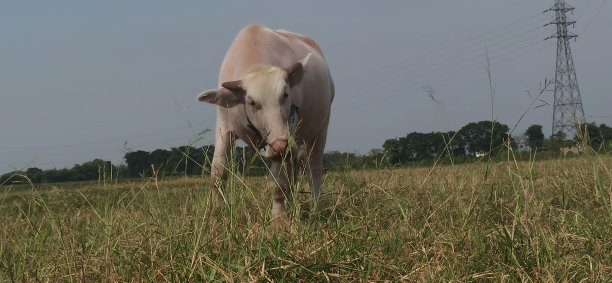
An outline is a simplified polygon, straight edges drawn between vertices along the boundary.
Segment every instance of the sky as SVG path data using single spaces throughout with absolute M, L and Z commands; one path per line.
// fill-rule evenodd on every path
M 552 5 L 552 0 L 380 1 L 119 1 L 1 1 L 0 7 L 0 173 L 34 167 L 45 169 L 69 167 L 98 158 L 122 164 L 125 151 L 164 149 L 182 145 L 200 146 L 213 143 L 216 114 L 216 106 L 198 102 L 195 97 L 203 91 L 216 87 L 219 69 L 227 48 L 242 27 L 256 22 L 310 36 L 322 47 L 336 86 L 326 149 L 366 154 L 370 149 L 381 148 L 386 139 L 404 136 L 408 133 L 456 130 L 467 123 L 494 119 L 515 129 L 515 134 L 521 134 L 532 124 L 542 124 L 546 137 L 551 133 L 553 92 L 545 91 L 538 95 L 546 80 L 554 79 L 556 39 L 543 40 L 556 32 L 553 26 L 543 26 L 554 19 L 552 13 L 541 13 Z M 612 124 L 612 28 L 612 3 L 606 0 L 567 0 L 576 9 L 569 16 L 578 22 L 570 29 L 579 36 L 571 46 L 585 113 L 589 122 Z

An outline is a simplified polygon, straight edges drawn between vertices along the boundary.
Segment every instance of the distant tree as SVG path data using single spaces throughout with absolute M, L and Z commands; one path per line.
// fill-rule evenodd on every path
M 534 124 L 536 125 L 532 125 L 526 130 L 525 135 L 527 138 L 527 143 L 531 149 L 531 150 L 542 149 L 544 142 L 545 137 L 542 131 L 542 126 L 540 125 Z
M 1 175 L 0 178 L 0 185 L 6 185 L 12 183 L 14 176 L 19 172 L 15 171 L 13 171 L 8 173 Z
M 382 155 L 383 154 L 383 150 L 379 148 L 374 148 L 370 149 L 370 150 L 367 155 L 369 156 L 373 156 L 377 157 Z
M 161 170 L 170 174 L 172 170 L 168 168 L 168 160 L 169 162 L 171 156 L 171 152 L 167 150 L 161 149 L 156 149 L 149 154 L 149 162 L 154 165 L 155 170 Z
M 113 167 L 110 161 L 105 161 L 101 159 L 94 159 L 93 161 L 85 162 L 81 164 L 75 164 L 71 169 L 67 170 L 68 174 L 67 179 L 71 181 L 99 180 L 103 178 L 109 178 L 111 173 L 117 169 Z
M 448 143 L 448 151 L 454 156 L 465 156 L 466 152 L 465 147 L 466 147 L 465 143 L 457 133 L 457 132 L 453 131 L 449 131 L 449 132 L 443 134 L 442 136 L 445 143 L 445 144 Z
M 605 124 L 600 124 L 599 129 L 600 127 L 600 132 L 604 140 L 608 140 L 608 141 L 612 140 L 612 127 L 605 126 L 607 125 Z
M 367 154 L 362 156 L 358 156 L 355 165 L 358 168 L 377 168 L 386 167 L 390 166 L 388 156 L 384 153 L 382 149 L 378 148 L 374 148 L 369 150 Z
M 446 145 L 447 137 L 444 136 L 448 134 L 438 132 L 433 132 L 424 134 L 423 139 L 428 142 L 424 152 L 422 154 L 425 158 L 423 159 L 436 158 L 444 152 Z
M 29 168 L 24 172 L 27 177 L 34 183 L 38 183 L 42 182 L 43 178 L 43 173 L 45 172 L 41 169 L 34 167 L 33 168 Z
M 549 139 L 545 140 L 544 145 L 544 146 L 548 151 L 555 152 L 559 152 L 560 148 L 564 146 L 568 142 L 565 140 L 566 136 L 562 131 L 558 131 L 558 132 L 550 136 Z
M 53 183 L 58 182 L 62 182 L 69 181 L 68 170 L 68 169 L 63 168 L 65 169 L 50 169 L 45 171 L 44 183 L 45 182 Z
M 43 170 L 35 167 L 31 168 L 28 168 L 25 173 L 29 175 L 38 174 L 44 173 L 43 172 Z
M 594 123 L 586 123 L 586 128 L 588 140 L 589 145 L 595 150 L 601 150 L 601 149 L 605 150 L 607 145 L 612 141 L 612 129 L 604 124 L 598 126 Z
M 115 170 L 116 170 L 114 174 L 118 174 L 116 176 L 119 178 L 124 178 L 129 176 L 128 173 L 127 165 L 125 164 L 121 164 L 117 166 L 116 166 Z
M 412 132 L 405 137 L 400 139 L 402 146 L 402 156 L 404 157 L 404 161 L 413 161 L 422 160 L 428 158 L 429 152 L 428 148 L 434 141 L 428 141 L 428 135 L 426 134 L 416 132 Z
M 586 136 L 588 137 L 587 141 L 588 143 L 593 149 L 598 150 L 600 147 L 602 143 L 602 137 L 601 132 L 599 127 L 593 123 L 589 123 L 585 125 L 586 127 Z
M 149 153 L 145 151 L 139 150 L 137 151 L 129 152 L 124 155 L 124 158 L 127 164 L 127 168 L 128 170 L 129 176 L 133 177 L 137 177 L 143 174 L 150 172 L 150 165 L 151 163 L 149 159 Z
M 351 153 L 335 151 L 330 151 L 323 154 L 323 163 L 325 168 L 344 168 L 353 166 L 356 161 L 357 157 L 356 153 Z
M 392 164 L 398 164 L 403 163 L 437 158 L 439 156 L 445 151 L 447 144 L 454 135 L 454 132 L 445 133 L 435 132 L 427 133 L 411 132 L 404 137 L 386 140 L 383 146 L 383 152 L 389 157 Z M 449 144 L 449 150 L 454 153 L 457 148 L 457 139 L 455 142 Z
M 434 158 L 441 154 L 445 147 L 445 143 L 441 133 L 437 132 L 425 133 L 420 133 L 414 132 L 409 134 L 402 140 L 404 145 L 405 152 L 404 156 L 408 156 L 408 161 L 416 161 Z
M 181 147 L 172 148 L 172 154 L 170 163 L 174 166 L 175 170 L 178 174 L 185 174 L 189 175 L 198 174 L 202 172 L 202 168 L 200 166 L 203 156 L 200 151 L 195 148 L 191 146 L 179 146 Z
M 392 165 L 399 164 L 402 162 L 402 147 L 400 141 L 397 139 L 386 139 L 383 145 L 383 152 L 387 155 L 389 156 Z
M 188 174 L 193 175 L 199 175 L 203 173 L 205 160 L 205 154 L 202 148 L 197 148 L 191 147 L 189 153 L 189 157 L 188 161 L 190 165 L 189 167 Z M 242 157 L 242 153 L 241 151 L 241 155 Z
M 509 127 L 496 121 L 492 122 L 487 120 L 474 123 L 470 123 L 460 129 L 457 135 L 460 140 L 469 154 L 474 156 L 478 152 L 489 152 L 490 149 L 495 149 L 502 146 L 507 141 L 508 137 Z
M 603 146 L 604 150 L 612 150 L 612 127 L 609 127 L 604 124 L 600 124 L 599 129 L 601 136 Z
M 490 131 L 490 127 L 480 122 L 478 123 L 470 123 L 460 129 L 458 135 L 460 139 L 463 143 L 465 147 L 466 152 L 473 156 L 478 152 L 488 152 L 490 140 L 487 137 L 486 132 Z

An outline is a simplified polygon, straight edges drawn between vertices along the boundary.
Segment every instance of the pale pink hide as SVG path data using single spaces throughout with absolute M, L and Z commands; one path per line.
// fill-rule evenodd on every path
M 296 161 L 284 161 L 280 158 L 288 146 L 295 153 L 298 147 L 307 151 L 304 155 L 309 159 L 296 164 L 307 164 L 305 170 L 308 175 L 314 203 L 319 199 L 323 169 L 322 158 L 325 145 L 331 106 L 334 96 L 334 87 L 329 70 L 319 46 L 310 38 L 282 30 L 272 30 L 262 25 L 252 25 L 244 28 L 237 36 L 227 52 L 220 71 L 218 89 L 205 92 L 200 95 L 199 100 L 219 105 L 217 111 L 215 150 L 212 169 L 212 181 L 218 193 L 219 201 L 224 199 L 223 184 L 226 177 L 227 157 L 236 137 L 255 148 L 268 144 L 266 155 L 273 157 L 269 181 L 269 185 L 274 189 L 273 217 L 285 211 L 285 200 L 291 196 L 288 179 Z M 291 87 L 286 83 L 270 82 L 273 86 L 265 88 L 260 81 L 256 87 L 251 87 L 245 78 L 261 74 L 284 74 L 286 80 L 286 73 L 279 71 L 295 64 L 300 61 L 303 67 L 300 81 Z M 242 88 L 247 90 L 242 100 L 226 102 L 212 97 L 233 93 L 230 89 L 222 87 L 222 83 L 242 80 Z M 291 102 L 300 108 L 297 117 L 298 125 L 293 144 L 289 138 L 289 129 L 288 122 Z M 266 140 L 261 140 L 257 134 L 249 128 L 245 111 L 249 111 L 249 118 Z M 252 97 L 263 105 L 259 110 L 251 112 L 250 103 Z M 283 99 L 283 92 L 288 92 L 288 97 Z

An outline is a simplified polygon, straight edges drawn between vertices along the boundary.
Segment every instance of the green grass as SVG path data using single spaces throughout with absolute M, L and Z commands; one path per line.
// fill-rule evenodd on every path
M 5 186 L 0 190 L 0 281 L 126 281 L 134 279 L 150 281 L 351 281 L 355 280 L 456 281 L 612 281 L 612 156 L 584 156 L 546 161 L 479 163 L 428 168 L 409 168 L 332 172 L 325 176 L 322 209 L 311 212 L 307 186 L 299 184 L 298 202 L 287 221 L 269 222 L 272 192 L 268 190 L 264 177 L 229 176 L 229 204 L 214 211 L 209 204 L 209 178 L 187 177 L 161 180 L 145 179 L 115 184 L 83 183 L 51 185 Z

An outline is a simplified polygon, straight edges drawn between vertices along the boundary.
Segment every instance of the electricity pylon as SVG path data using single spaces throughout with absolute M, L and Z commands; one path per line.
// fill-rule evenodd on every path
M 554 86 L 554 100 L 552 132 L 553 135 L 560 133 L 566 138 L 572 138 L 575 134 L 585 122 L 585 117 L 575 69 L 570 47 L 569 40 L 578 36 L 568 31 L 568 25 L 574 26 L 575 22 L 567 17 L 566 13 L 573 10 L 575 8 L 566 4 L 564 0 L 555 0 L 554 6 L 544 12 L 555 11 L 555 20 L 545 25 L 556 25 L 556 33 L 545 39 L 557 38 L 557 45 L 556 66 Z

